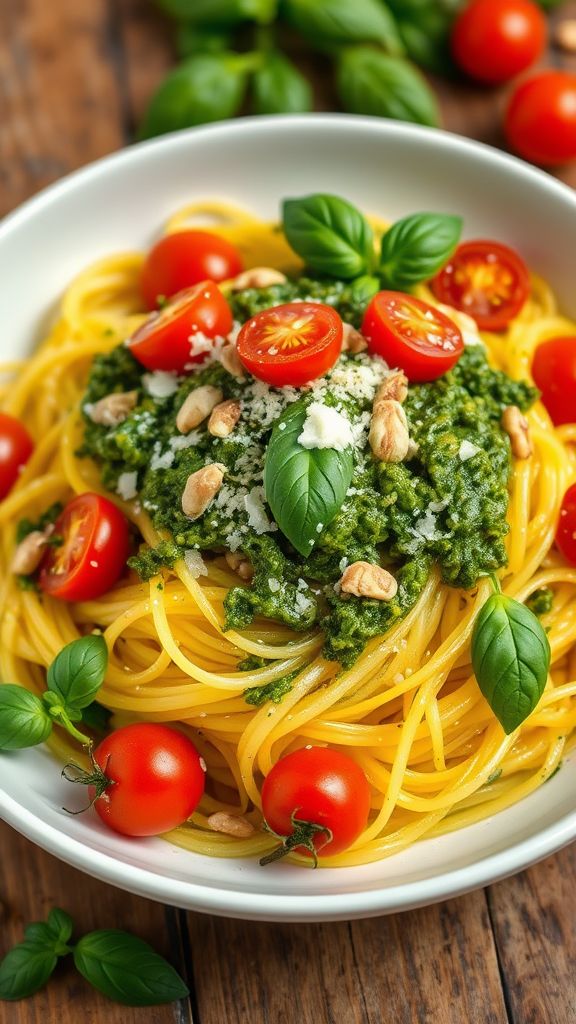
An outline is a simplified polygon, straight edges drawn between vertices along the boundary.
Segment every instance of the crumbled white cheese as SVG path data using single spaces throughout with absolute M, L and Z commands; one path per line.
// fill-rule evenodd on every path
M 482 450 L 481 448 L 465 439 L 461 443 L 458 454 L 461 461 L 465 462 L 472 458 Z
M 241 322 L 234 320 L 232 328 L 227 337 L 228 342 L 235 345 L 242 326 Z
M 316 401 L 308 406 L 306 418 L 304 422 L 302 431 L 297 439 L 299 444 L 306 449 L 324 449 L 328 448 L 341 451 L 354 445 L 354 437 L 351 426 L 350 421 L 335 409 Z
M 135 497 L 137 493 L 137 484 L 138 476 L 137 471 L 133 471 L 129 472 L 124 472 L 119 475 L 117 483 L 116 491 L 123 500 L 128 501 Z
M 161 443 L 156 441 L 150 463 L 150 469 L 153 471 L 170 468 L 174 461 L 175 455 L 174 451 L 169 449 L 163 453 L 161 451 Z
M 343 574 L 348 565 L 348 558 L 345 556 L 340 560 L 339 565 L 339 571 Z
M 264 489 L 261 487 L 253 487 L 248 493 L 244 495 L 244 508 L 248 515 L 248 524 L 258 535 L 269 532 L 273 532 L 278 529 L 277 524 L 269 520 L 264 505 Z
M 193 549 L 189 549 L 184 552 L 184 559 L 186 566 L 192 577 L 196 579 L 204 575 L 208 575 L 208 570 L 204 561 L 199 551 Z
M 185 364 L 185 370 L 190 371 L 205 367 L 219 358 L 220 353 L 226 342 L 225 338 L 221 336 L 209 337 L 201 331 L 197 330 L 189 336 L 191 362 Z M 204 355 L 203 359 L 197 358 Z
M 172 372 L 157 370 L 143 376 L 142 380 L 144 388 L 150 396 L 156 399 L 163 399 L 169 397 L 175 393 L 178 388 L 179 382 L 177 375 Z
M 202 436 L 199 430 L 193 430 L 185 435 L 179 434 L 170 438 L 168 443 L 173 452 L 180 451 L 194 446 L 198 444 Z
M 268 584 L 269 588 L 272 593 L 276 593 L 280 591 L 281 585 L 278 579 L 274 578 L 268 578 Z

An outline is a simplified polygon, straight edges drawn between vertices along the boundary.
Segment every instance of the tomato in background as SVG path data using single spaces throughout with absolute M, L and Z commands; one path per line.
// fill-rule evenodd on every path
M 343 324 L 338 312 L 326 304 L 311 302 L 296 302 L 277 306 L 261 311 L 243 325 L 237 338 L 237 351 L 242 364 L 253 376 L 274 386 L 300 386 L 323 375 L 334 365 L 341 351 L 343 335 Z
M 50 596 L 65 601 L 87 601 L 100 597 L 114 585 L 123 573 L 130 550 L 129 524 L 122 512 L 108 499 L 95 493 L 88 492 L 77 496 L 68 503 L 54 524 L 53 538 L 61 538 L 62 542 L 59 546 L 48 546 L 40 565 L 39 584 L 42 590 Z
M 24 425 L 16 418 L 4 413 L 0 413 L 0 500 L 6 496 L 16 482 L 22 469 L 32 454 L 34 444 Z
M 196 353 L 194 343 L 194 335 L 199 334 L 209 339 L 226 336 L 232 328 L 233 320 L 230 308 L 224 296 L 213 281 L 206 281 L 177 294 L 159 311 L 151 314 L 148 318 L 134 333 L 128 342 L 128 347 L 136 359 L 149 370 L 158 370 L 185 374 L 206 359 L 208 352 L 202 346 Z
M 509 80 L 532 65 L 543 53 L 547 38 L 547 28 L 545 16 L 537 4 L 531 0 L 472 0 L 457 17 L 452 30 L 451 45 L 453 56 L 459 67 L 475 80 L 488 84 L 497 84 Z
M 218 235 L 202 230 L 184 230 L 167 235 L 154 245 L 147 255 L 141 274 L 141 291 L 148 310 L 157 308 L 159 298 L 165 300 L 190 287 L 207 280 L 217 282 L 237 276 L 244 269 L 241 255 L 234 245 Z
M 431 289 L 438 300 L 472 316 L 481 330 L 494 331 L 504 330 L 512 319 L 520 312 L 528 297 L 531 289 L 529 272 L 524 262 L 514 250 L 500 243 L 486 240 L 477 240 L 462 243 L 447 263 L 431 282 Z
M 369 352 L 382 356 L 389 366 L 402 369 L 411 382 L 434 380 L 449 371 L 456 363 L 464 351 L 462 334 L 456 323 L 439 310 L 409 294 L 392 291 L 380 291 L 371 301 L 364 316 L 362 333 L 368 341 Z
M 562 503 L 556 537 L 556 543 L 559 549 L 567 561 L 572 565 L 576 566 L 576 483 L 567 490 Z
M 542 342 L 535 351 L 532 366 L 532 374 L 536 385 L 541 392 L 541 399 L 555 425 L 576 422 L 576 336 L 571 336 L 551 338 Z
M 505 134 L 510 147 L 527 160 L 546 166 L 554 166 L 576 158 L 576 74 L 566 71 L 547 70 L 539 73 L 520 83 L 512 95 L 505 118 Z

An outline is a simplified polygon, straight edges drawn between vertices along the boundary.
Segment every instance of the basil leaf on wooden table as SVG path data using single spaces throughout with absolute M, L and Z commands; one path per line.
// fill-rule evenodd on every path
M 124 1005 L 145 1006 L 171 1002 L 188 996 L 188 989 L 176 971 L 143 940 L 122 931 L 112 929 L 91 932 L 79 940 L 74 950 L 74 962 L 77 969 L 88 982 L 109 998 Z
M 342 505 L 352 478 L 353 458 L 351 447 L 341 451 L 331 448 L 303 448 L 298 442 L 307 414 L 307 402 L 300 400 L 288 407 L 274 426 L 266 454 L 264 469 L 264 483 L 266 499 L 280 529 L 301 555 L 309 555 L 319 534 L 319 529 L 328 526 Z
M 13 1001 L 22 999 L 32 995 L 43 987 L 50 977 L 56 965 L 58 958 L 53 949 L 32 940 L 26 940 L 12 948 L 6 955 L 0 963 L 0 1000 Z
M 437 127 L 441 121 L 436 97 L 419 71 L 407 61 L 393 57 L 370 47 L 358 46 L 344 50 L 340 58 L 337 71 L 337 88 L 344 109 L 352 113 L 366 114 L 419 123 Z
M 537 706 L 546 684 L 551 658 L 549 641 L 539 620 L 526 606 L 498 592 L 491 596 L 484 604 L 477 619 L 472 636 L 472 664 L 480 689 L 507 734 L 518 728 Z
M 417 213 L 396 221 L 384 235 L 382 240 L 380 270 L 384 285 L 394 289 L 405 290 L 416 284 L 430 279 L 448 260 L 454 251 L 459 241 L 462 228 L 462 218 L 450 215 L 427 213 Z
M 273 20 L 277 12 L 278 0 L 156 0 L 159 7 L 176 18 L 198 25 L 204 25 L 212 27 L 231 27 L 237 25 L 246 20 L 251 20 L 261 23 L 267 23 Z
M 284 0 L 283 12 L 287 20 L 305 36 L 317 48 L 323 49 L 323 43 L 344 44 L 352 42 L 373 42 L 384 46 L 390 53 L 401 54 L 403 49 L 394 19 L 385 3 L 380 0 Z
M 0 750 L 15 750 L 37 745 L 44 742 L 48 737 L 52 729 L 52 720 L 40 699 L 20 685 L 0 684 Z
M 75 712 L 79 713 L 92 703 L 104 680 L 108 662 L 108 653 L 105 639 L 100 635 L 89 635 L 67 644 L 59 653 L 49 667 L 47 675 L 47 687 L 60 701 L 68 713 Z
M 282 207 L 283 229 L 289 244 L 312 270 L 332 276 L 347 279 L 355 278 L 369 270 L 374 258 L 373 232 L 365 217 L 349 201 L 327 194 L 313 194 L 303 198 L 285 200 Z
M 307 80 L 293 63 L 280 52 L 268 54 L 261 67 L 254 72 L 252 83 L 252 100 L 254 114 L 294 113 L 311 111 L 313 105 L 312 90 Z

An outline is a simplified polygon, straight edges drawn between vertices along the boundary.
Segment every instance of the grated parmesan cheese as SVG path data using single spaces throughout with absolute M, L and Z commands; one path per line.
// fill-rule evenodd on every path
M 193 549 L 189 549 L 184 552 L 184 560 L 187 568 L 193 578 L 197 579 L 201 576 L 208 575 L 208 570 L 204 561 L 199 551 Z
M 117 483 L 116 491 L 123 500 L 128 501 L 135 497 L 137 493 L 137 484 L 138 476 L 137 471 L 133 471 L 129 472 L 124 472 L 119 475 Z
M 468 440 L 464 439 L 461 443 L 458 454 L 461 461 L 465 462 L 477 455 L 482 449 Z
M 156 399 L 163 399 L 172 396 L 178 388 L 179 382 L 177 375 L 172 372 L 157 370 L 150 373 L 144 374 L 142 379 L 143 387 L 150 396 Z
M 341 451 L 354 445 L 354 436 L 351 426 L 350 421 L 335 409 L 324 405 L 316 400 L 308 408 L 302 431 L 297 440 L 304 449 L 324 449 L 328 448 Z
M 244 506 L 247 513 L 249 526 L 259 535 L 264 533 L 271 532 L 278 530 L 277 524 L 269 520 L 264 506 L 264 487 L 253 487 L 244 497 Z

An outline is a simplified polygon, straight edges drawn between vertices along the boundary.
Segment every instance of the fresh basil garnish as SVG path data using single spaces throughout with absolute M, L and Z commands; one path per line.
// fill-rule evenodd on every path
M 472 638 L 472 664 L 480 689 L 507 734 L 518 728 L 537 706 L 547 681 L 551 654 L 548 639 L 537 617 L 524 605 L 500 593 L 495 593 L 485 602 L 476 621 Z
M 268 54 L 261 67 L 255 71 L 252 80 L 252 99 L 254 114 L 296 113 L 310 111 L 313 105 L 312 90 L 306 78 L 290 60 L 280 52 Z
M 50 734 L 52 727 L 52 720 L 41 700 L 22 686 L 3 683 L 0 687 L 0 750 L 15 750 L 37 745 L 44 742 Z
M 274 427 L 265 458 L 264 481 L 266 499 L 280 529 L 301 555 L 309 555 L 321 530 L 331 522 L 342 505 L 352 478 L 353 458 L 351 447 L 340 451 L 331 448 L 317 449 L 305 449 L 298 442 L 307 413 L 307 401 L 300 399 L 286 409 Z
M 386 54 L 370 47 L 356 46 L 344 50 L 340 57 L 337 72 L 337 88 L 344 109 L 349 112 L 390 118 L 437 127 L 440 122 L 438 103 L 434 94 L 423 77 L 413 65 L 406 61 Z
M 88 982 L 110 999 L 125 1005 L 146 1006 L 171 1002 L 188 996 L 188 989 L 176 971 L 144 941 L 123 931 L 111 929 L 91 932 L 79 940 L 74 950 L 74 962 L 77 969 Z
M 48 689 L 59 699 L 68 714 L 79 713 L 93 701 L 104 680 L 108 662 L 108 653 L 105 639 L 100 635 L 89 635 L 67 644 L 58 654 L 48 669 L 47 680 Z
M 396 221 L 383 236 L 381 249 L 380 268 L 383 285 L 394 289 L 405 290 L 420 282 L 428 280 L 446 263 L 454 251 L 460 238 L 462 227 L 462 218 L 452 215 L 428 213 L 416 213 Z
M 157 0 L 159 6 L 167 12 L 177 18 L 195 25 L 214 27 L 232 27 L 248 19 L 263 23 L 271 21 L 277 13 L 278 0 L 192 0 Z
M 373 42 L 382 45 L 391 53 L 402 54 L 403 48 L 394 20 L 388 8 L 382 0 L 284 0 L 283 11 L 288 21 L 306 37 L 312 41 L 316 47 L 329 48 L 329 44 L 335 45 L 353 42 Z
M 373 232 L 365 217 L 347 200 L 329 194 L 314 194 L 303 198 L 285 200 L 283 204 L 283 229 L 289 244 L 312 270 L 335 277 L 347 279 L 355 278 L 370 270 L 374 257 Z
M 41 943 L 31 940 L 26 940 L 12 948 L 0 963 L 0 1000 L 15 1001 L 28 997 L 42 988 L 50 977 L 56 965 L 58 958 L 53 949 Z

